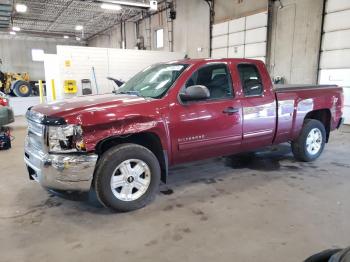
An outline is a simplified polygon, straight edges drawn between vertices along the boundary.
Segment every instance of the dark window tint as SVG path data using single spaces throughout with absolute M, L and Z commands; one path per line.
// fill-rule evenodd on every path
M 186 87 L 194 85 L 204 85 L 209 89 L 210 93 L 210 99 L 220 99 L 225 98 L 232 97 L 232 89 L 231 78 L 228 70 L 226 64 L 212 64 L 214 65 L 209 65 L 201 68 L 194 72 L 190 78 L 186 83 Z
M 247 96 L 258 96 L 262 95 L 263 91 L 263 86 L 260 74 L 256 66 L 251 64 L 240 64 L 242 65 L 238 65 L 238 69 L 243 89 L 244 95 Z

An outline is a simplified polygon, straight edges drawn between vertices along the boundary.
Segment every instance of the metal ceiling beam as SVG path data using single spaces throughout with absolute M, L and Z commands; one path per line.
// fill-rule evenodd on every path
M 50 20 L 35 18 L 28 18 L 16 17 L 12 19 L 14 20 L 12 21 L 16 21 L 24 23 L 27 22 L 39 22 L 52 23 L 53 21 L 54 20 Z
M 0 16 L 11 16 L 11 12 L 9 11 L 0 11 Z
M 6 11 L 11 12 L 12 10 L 12 5 L 2 4 L 0 4 L 0 11 Z
M 145 4 L 141 2 L 134 2 L 126 1 L 108 0 L 97 0 L 94 2 L 105 3 L 114 4 L 118 5 L 131 7 L 144 9 L 148 9 L 150 8 L 150 4 Z
M 101 33 L 119 23 L 121 19 L 126 20 L 138 14 L 143 8 L 132 6 L 123 6 L 122 10 L 116 12 L 105 10 L 100 7 L 99 3 L 109 1 L 107 0 L 102 1 L 90 0 L 45 0 L 41 1 L 37 0 L 24 1 L 28 7 L 28 11 L 25 13 L 12 12 L 12 17 L 13 25 L 21 27 L 20 35 L 25 30 L 43 34 L 45 33 L 77 35 L 74 26 L 81 23 L 84 27 L 84 38 L 87 39 L 93 35 Z M 132 3 L 146 5 L 141 1 L 133 0 Z
M 27 34 L 31 34 L 42 35 L 54 37 L 62 38 L 63 35 L 67 35 L 74 38 L 75 36 L 74 34 L 70 34 L 65 32 L 61 32 L 49 33 L 45 31 L 37 30 L 26 30 L 22 29 L 21 31 L 21 35 L 23 33 Z

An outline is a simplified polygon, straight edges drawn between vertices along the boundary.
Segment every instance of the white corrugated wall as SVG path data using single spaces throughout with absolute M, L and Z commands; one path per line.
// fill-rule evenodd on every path
M 127 81 L 134 75 L 145 68 L 153 64 L 158 63 L 182 59 L 185 55 L 184 53 L 178 52 L 155 51 L 145 50 L 121 49 L 88 47 L 72 46 L 57 46 L 57 53 L 61 80 L 60 87 L 63 87 L 63 81 L 69 79 L 77 80 L 78 90 L 78 95 L 81 95 L 82 90 L 81 85 L 81 79 L 90 79 L 93 87 L 93 94 L 97 91 L 95 87 L 92 66 L 94 70 L 99 93 L 110 93 L 113 89 L 113 85 L 111 81 L 106 79 L 108 76 Z M 65 67 L 65 61 L 70 61 L 70 67 Z
M 321 51 L 319 74 L 319 80 L 320 84 L 336 84 L 344 87 L 345 107 L 344 111 L 345 121 L 346 124 L 350 124 L 350 0 L 327 0 L 325 8 L 325 13 L 323 31 Z
M 213 25 L 212 40 L 212 58 L 248 58 L 259 59 L 265 62 L 266 58 L 267 27 L 268 21 L 267 12 L 263 12 Z

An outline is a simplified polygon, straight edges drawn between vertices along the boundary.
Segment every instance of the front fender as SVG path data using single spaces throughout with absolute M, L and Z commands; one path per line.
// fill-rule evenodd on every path
M 167 129 L 164 123 L 164 121 L 155 119 L 151 117 L 138 115 L 115 121 L 111 123 L 107 123 L 91 126 L 83 126 L 84 140 L 87 151 L 94 151 L 97 144 L 103 140 L 114 137 L 121 137 L 144 132 L 150 132 L 156 134 L 159 138 L 161 142 L 163 149 L 168 151 L 169 148 L 167 136 Z

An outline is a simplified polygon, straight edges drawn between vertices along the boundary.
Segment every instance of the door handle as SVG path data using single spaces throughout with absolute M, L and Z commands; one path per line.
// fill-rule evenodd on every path
M 227 108 L 223 110 L 223 113 L 230 115 L 235 114 L 233 113 L 237 113 L 239 112 L 239 108 L 229 107 L 227 107 Z

